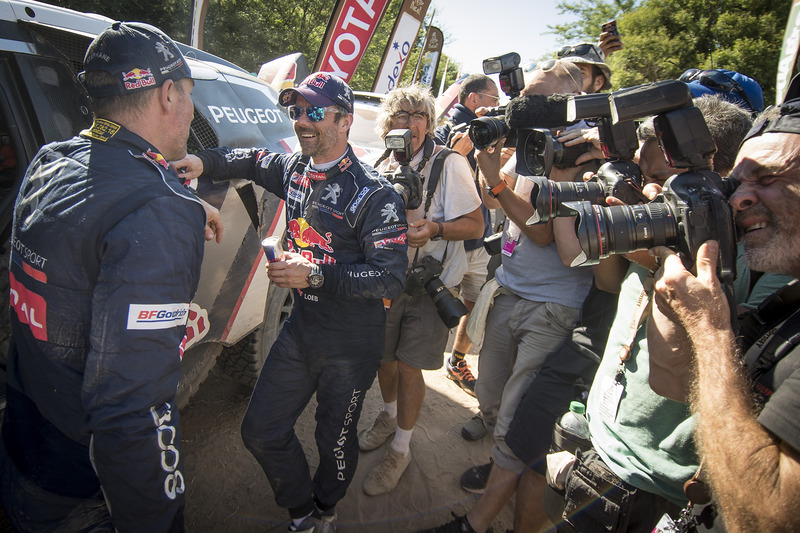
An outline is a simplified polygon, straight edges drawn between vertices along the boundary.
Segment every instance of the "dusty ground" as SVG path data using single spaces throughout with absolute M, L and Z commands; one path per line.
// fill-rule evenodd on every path
M 462 490 L 459 485 L 459 477 L 468 467 L 488 462 L 492 440 L 488 437 L 476 442 L 468 442 L 459 435 L 462 424 L 477 412 L 477 401 L 463 392 L 440 371 L 425 372 L 427 392 L 423 409 L 412 438 L 412 461 L 396 489 L 388 495 L 371 497 L 364 494 L 361 485 L 368 472 L 382 458 L 383 448 L 361 454 L 355 479 L 346 496 L 337 506 L 340 532 L 407 532 L 438 525 L 450 519 L 450 510 L 463 515 L 478 497 Z M 245 533 L 254 532 L 285 532 L 288 525 L 288 514 L 274 503 L 273 494 L 260 467 L 241 442 L 239 426 L 247 405 L 248 393 L 216 369 L 181 414 L 185 471 L 188 481 L 186 520 L 187 531 L 194 533 L 215 532 Z M 318 463 L 313 437 L 315 404 L 313 401 L 300 418 L 296 428 L 313 469 Z M 359 429 L 368 426 L 380 410 L 382 403 L 376 382 L 367 394 Z M 502 533 L 511 528 L 513 519 L 513 503 L 508 505 L 494 523 L 494 531 Z M 467 357 L 474 369 L 478 366 L 475 355 Z

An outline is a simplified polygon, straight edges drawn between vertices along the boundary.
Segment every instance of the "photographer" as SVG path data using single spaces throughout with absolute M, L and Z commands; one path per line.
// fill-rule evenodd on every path
M 696 274 L 689 273 L 675 254 L 665 248 L 654 249 L 664 266 L 664 275 L 656 284 L 655 328 L 661 324 L 660 311 L 670 318 L 690 345 L 693 370 L 691 410 L 698 415 L 697 434 L 706 477 L 712 487 L 717 508 L 728 531 L 798 531 L 800 523 L 796 508 L 800 492 L 800 428 L 798 424 L 798 298 L 783 290 L 780 304 L 759 308 L 762 327 L 737 347 L 737 334 L 732 328 L 728 305 L 716 276 L 718 242 L 710 241 L 701 246 L 696 258 Z M 743 141 L 732 176 L 740 184 L 729 200 L 743 239 L 747 263 L 753 270 L 800 277 L 800 245 L 798 211 L 800 135 L 800 101 L 793 100 L 766 111 Z M 714 530 L 721 531 L 721 520 L 715 519 Z M 696 530 L 708 528 L 707 522 Z
M 486 108 L 498 106 L 499 100 L 499 91 L 493 80 L 484 74 L 471 74 L 461 84 L 459 91 L 459 100 L 451 113 L 451 121 L 437 128 L 435 134 L 435 141 L 456 150 L 467 158 L 473 171 L 475 186 L 485 203 L 485 193 L 481 187 L 477 177 L 477 166 L 474 156 L 474 148 L 465 130 L 461 129 L 462 133 L 451 134 L 456 126 L 463 128 L 472 120 L 478 117 L 477 112 L 484 113 Z M 492 234 L 491 216 L 488 208 L 483 203 L 481 209 L 485 226 L 482 238 L 466 240 L 464 246 L 467 253 L 468 267 L 460 285 L 460 293 L 463 301 L 468 310 L 472 309 L 481 287 L 486 280 L 490 257 L 484 246 L 484 238 Z M 453 350 L 446 362 L 447 376 L 456 383 L 469 394 L 474 396 L 475 378 L 464 357 L 472 345 L 466 333 L 466 324 L 469 314 L 462 317 L 457 328 L 453 344 Z
M 530 202 L 531 180 L 521 175 L 512 189 L 501 180 L 500 157 L 501 140 L 494 146 L 477 154 L 478 164 L 489 188 L 508 217 L 503 233 L 502 266 L 497 270 L 495 282 L 488 282 L 482 291 L 468 326 L 471 338 L 483 337 L 476 391 L 483 417 L 495 440 L 492 462 L 469 469 L 461 478 L 462 489 L 484 494 L 469 513 L 430 531 L 452 531 L 456 526 L 461 531 L 486 531 L 494 518 L 513 495 L 519 478 L 527 466 L 508 447 L 505 437 L 519 401 L 548 357 L 560 350 L 579 321 L 582 304 L 591 286 L 592 272 L 587 268 L 570 269 L 569 264 L 580 250 L 571 220 L 564 218 L 531 227 L 525 224 L 534 211 Z M 580 71 L 572 64 L 555 62 L 548 68 L 535 70 L 522 95 L 580 94 Z M 571 181 L 579 178 L 585 167 L 553 168 L 549 178 L 558 181 Z M 518 514 L 529 504 L 519 499 Z
M 617 488 L 603 491 L 602 505 L 620 509 L 618 515 L 601 522 L 589 512 L 579 509 L 565 517 L 568 521 L 558 526 L 560 531 L 624 531 L 650 533 L 664 513 L 676 518 L 687 499 L 683 484 L 697 472 L 698 463 L 693 440 L 691 414 L 685 405 L 656 395 L 650 388 L 646 318 L 650 310 L 649 299 L 653 282 L 652 273 L 655 263 L 645 251 L 626 255 L 632 261 L 642 261 L 644 266 L 629 261 L 621 256 L 610 256 L 595 267 L 596 279 L 601 288 L 620 291 L 618 309 L 598 372 L 591 387 L 587 407 L 592 449 L 581 456 L 564 483 L 574 489 L 568 494 L 575 494 L 585 487 L 577 471 L 588 472 L 613 482 Z M 730 170 L 737 139 L 743 138 L 751 121 L 747 112 L 716 97 L 707 96 L 693 101 L 705 117 L 712 137 L 719 150 L 714 156 L 714 170 L 724 175 Z M 639 128 L 640 146 L 637 159 L 645 182 L 660 185 L 670 176 L 685 170 L 670 168 L 660 148 L 651 118 Z M 574 509 L 581 504 L 568 496 L 567 507 Z M 563 485 L 556 475 L 552 475 L 558 485 Z M 590 486 L 587 491 L 598 490 Z
M 424 178 L 423 206 L 407 211 L 410 270 L 405 292 L 392 300 L 387 317 L 386 347 L 378 376 L 384 407 L 370 428 L 359 434 L 359 447 L 363 452 L 379 448 L 390 436 L 395 435 L 383 458 L 365 479 L 363 489 L 369 495 L 383 494 L 394 489 L 411 460 L 410 439 L 425 396 L 425 386 L 422 371 L 441 368 L 449 331 L 442 319 L 426 283 L 420 283 L 420 278 L 431 279 L 445 290 L 458 286 L 468 266 L 462 240 L 481 237 L 485 228 L 480 208 L 481 201 L 473 184 L 472 173 L 465 158 L 434 143 L 434 99 L 427 87 L 416 85 L 406 88 L 395 88 L 383 98 L 378 118 L 378 128 L 382 138 L 394 129 L 409 129 L 412 134 L 413 155 L 409 165 Z M 375 168 L 387 175 L 398 167 L 394 152 L 385 155 Z M 450 294 L 436 294 L 445 305 L 459 302 Z M 418 291 L 413 290 L 412 284 L 425 285 L 425 289 Z M 430 275 L 430 268 L 441 271 L 438 277 Z M 430 193 L 430 183 L 436 184 Z

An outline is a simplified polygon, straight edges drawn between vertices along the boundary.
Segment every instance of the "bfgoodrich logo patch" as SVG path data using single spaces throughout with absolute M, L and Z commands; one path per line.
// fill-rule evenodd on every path
M 130 304 L 127 325 L 127 329 L 132 330 L 145 330 L 166 329 L 187 324 L 189 305 L 188 303 L 169 303 L 171 304 L 152 305 Z

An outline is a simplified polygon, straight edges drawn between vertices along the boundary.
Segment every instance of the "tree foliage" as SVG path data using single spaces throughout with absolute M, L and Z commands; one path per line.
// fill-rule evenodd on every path
M 597 38 L 601 31 L 602 24 L 634 9 L 637 0 L 621 0 L 607 1 L 577 0 L 571 1 L 563 0 L 557 3 L 557 10 L 560 15 L 573 15 L 577 17 L 574 21 L 561 24 L 548 25 L 550 32 L 556 34 L 562 44 L 581 42 L 596 42 Z
M 203 49 L 253 72 L 257 72 L 262 64 L 290 53 L 301 52 L 312 69 L 337 0 L 293 0 L 289 2 L 273 0 L 212 0 L 209 5 L 203 32 Z M 80 11 L 97 13 L 118 20 L 141 21 L 157 26 L 176 40 L 189 43 L 192 0 L 161 0 L 157 3 L 150 0 L 48 0 L 54 4 Z M 364 54 L 363 58 L 350 83 L 354 90 L 371 90 L 376 74 L 403 0 L 390 0 L 385 14 Z M 420 50 L 414 49 L 403 76 L 403 83 L 410 83 Z M 446 58 L 442 57 L 440 71 L 444 69 Z M 455 78 L 455 73 L 450 71 L 450 78 Z
M 791 0 L 644 0 L 638 5 L 620 0 L 613 2 L 592 2 L 588 0 L 577 0 L 558 3 L 562 13 L 574 13 L 579 21 L 550 28 L 568 42 L 590 38 L 595 41 L 600 23 L 608 16 L 616 17 L 625 48 L 609 58 L 608 63 L 613 72 L 612 81 L 615 88 L 628 87 L 648 82 L 679 77 L 688 68 L 723 68 L 747 75 L 758 81 L 763 88 L 765 102 L 774 101 L 777 66 Z

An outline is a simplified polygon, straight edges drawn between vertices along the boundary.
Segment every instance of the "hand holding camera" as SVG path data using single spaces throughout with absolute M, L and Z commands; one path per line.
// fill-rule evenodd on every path
M 404 202 L 406 210 L 417 209 L 422 203 L 422 187 L 423 179 L 421 175 L 410 167 L 410 162 L 413 157 L 412 138 L 412 132 L 408 129 L 397 129 L 389 131 L 384 140 L 386 148 L 393 151 L 396 159 L 400 164 L 399 168 L 393 173 L 386 176 Z

